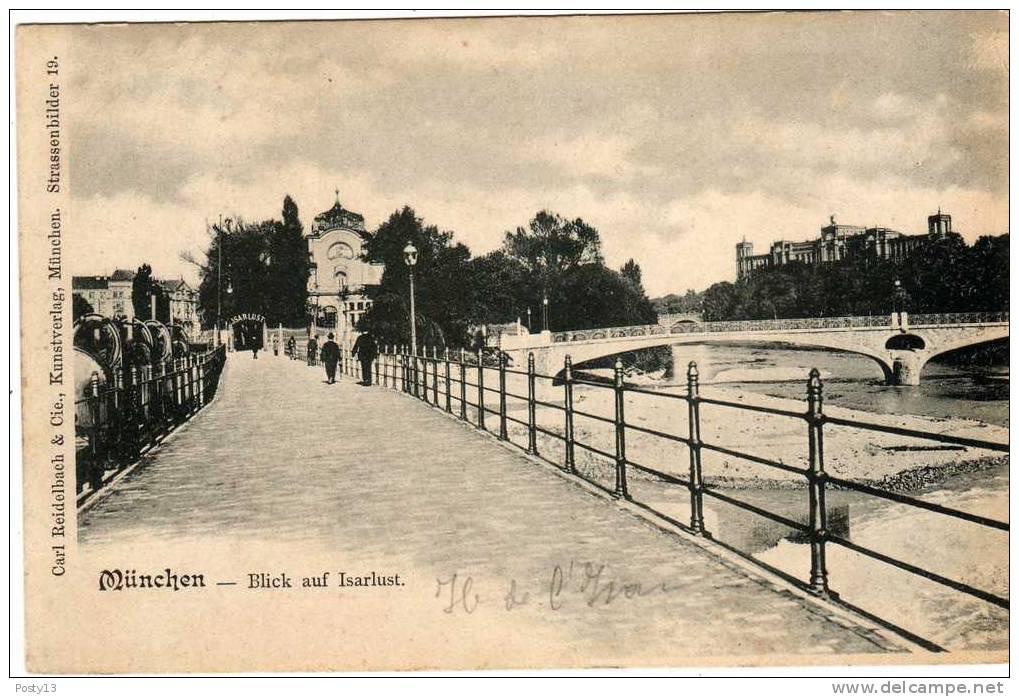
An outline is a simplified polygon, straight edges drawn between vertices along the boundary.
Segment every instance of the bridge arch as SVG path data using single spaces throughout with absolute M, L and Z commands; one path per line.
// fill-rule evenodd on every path
M 926 342 L 921 336 L 914 334 L 896 334 L 889 338 L 885 343 L 885 348 L 889 350 L 921 350 L 926 348 Z
M 736 346 L 750 344 L 759 345 L 766 344 L 779 348 L 783 346 L 801 349 L 812 349 L 852 354 L 868 358 L 877 364 L 884 379 L 890 383 L 894 378 L 893 369 L 894 357 L 891 352 L 877 349 L 860 343 L 854 344 L 849 342 L 812 337 L 775 335 L 756 336 L 751 339 L 715 336 L 695 335 L 667 335 L 648 337 L 630 337 L 620 342 L 591 341 L 554 344 L 549 349 L 535 352 L 536 358 L 541 364 L 538 372 L 560 378 L 562 373 L 564 358 L 569 355 L 574 366 L 643 349 L 700 344 L 711 346 Z M 515 359 L 522 365 L 526 365 L 526 350 L 520 359 Z

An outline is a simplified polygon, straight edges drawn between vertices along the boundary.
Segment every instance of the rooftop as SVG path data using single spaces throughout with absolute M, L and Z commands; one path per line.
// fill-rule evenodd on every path
M 309 235 L 313 236 L 325 231 L 337 228 L 344 228 L 360 233 L 365 232 L 364 219 L 362 215 L 344 208 L 340 202 L 337 189 L 335 203 L 331 208 L 315 216 Z

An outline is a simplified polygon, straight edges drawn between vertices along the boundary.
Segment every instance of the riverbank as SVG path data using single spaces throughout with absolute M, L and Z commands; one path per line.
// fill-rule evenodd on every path
M 1009 456 L 982 449 L 945 444 L 933 441 L 829 424 L 824 429 L 825 468 L 831 475 L 899 491 L 917 490 L 945 481 L 955 475 L 1007 465 Z M 803 419 L 704 403 L 701 408 L 701 440 L 719 447 L 774 461 L 800 469 L 808 467 L 807 428 Z M 805 476 L 706 449 L 702 451 L 702 469 L 706 483 L 737 489 L 802 488 L 806 485 Z M 879 414 L 829 405 L 824 406 L 826 415 L 878 425 L 1006 443 L 1010 440 L 1008 428 L 968 419 Z M 627 394 L 627 423 L 684 437 L 688 432 L 685 402 L 642 394 Z M 631 429 L 627 435 L 628 460 L 685 478 L 688 455 L 684 445 Z M 805 401 L 774 397 L 718 385 L 704 386 L 700 394 L 743 405 L 774 408 L 803 413 L 806 408 Z M 581 386 L 576 389 L 575 408 L 609 418 L 614 413 L 612 390 Z M 607 452 L 614 452 L 614 433 L 610 425 L 581 418 L 577 420 L 576 432 L 579 439 Z M 677 392 L 677 388 L 663 388 L 663 392 Z

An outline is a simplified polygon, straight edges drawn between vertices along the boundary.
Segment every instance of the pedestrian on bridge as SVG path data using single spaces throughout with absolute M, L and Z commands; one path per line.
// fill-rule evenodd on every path
M 279 341 L 277 337 L 273 337 L 272 343 L 274 356 L 278 357 L 279 343 Z
M 372 382 L 372 364 L 378 353 L 377 345 L 370 331 L 366 331 L 357 338 L 351 352 L 351 356 L 357 356 L 361 364 L 362 380 L 359 384 L 366 386 L 371 386 Z
M 321 358 L 325 366 L 328 384 L 334 384 L 338 362 L 340 358 L 340 347 L 333 341 L 334 337 L 333 333 L 328 333 L 328 339 L 323 345 L 321 351 Z
M 291 360 L 295 360 L 297 358 L 296 353 L 296 338 L 292 336 L 287 339 L 286 345 L 286 353 Z
M 318 336 L 316 335 L 309 339 L 307 346 L 307 365 L 312 366 L 316 365 L 318 350 Z

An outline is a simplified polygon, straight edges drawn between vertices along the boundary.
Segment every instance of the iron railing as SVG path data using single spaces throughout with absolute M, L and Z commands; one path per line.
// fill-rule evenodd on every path
M 983 450 L 993 453 L 1008 453 L 1008 443 L 917 430 L 824 414 L 823 385 L 816 368 L 808 374 L 804 410 L 745 403 L 701 395 L 696 362 L 688 365 L 685 395 L 626 385 L 621 361 L 616 361 L 611 383 L 579 379 L 568 356 L 559 375 L 537 374 L 533 354 L 529 355 L 526 370 L 509 369 L 504 355 L 493 356 L 426 349 L 414 357 L 406 347 L 383 347 L 374 368 L 375 380 L 383 386 L 402 391 L 517 446 L 622 499 L 633 500 L 627 474 L 637 471 L 658 482 L 685 487 L 689 494 L 689 524 L 676 521 L 642 501 L 637 503 L 701 536 L 711 537 L 704 520 L 704 497 L 709 497 L 797 530 L 810 544 L 810 567 L 803 580 L 791 579 L 813 594 L 824 598 L 830 595 L 826 548 L 831 543 L 1003 608 L 1009 608 L 1009 599 L 856 543 L 829 529 L 826 493 L 832 486 L 920 509 L 985 528 L 1009 532 L 1009 523 L 881 488 L 848 478 L 831 476 L 825 469 L 824 440 L 830 429 L 843 427 Z M 703 440 L 701 433 L 701 406 L 757 412 L 800 421 L 804 427 L 806 468 Z M 750 503 L 703 480 L 702 453 L 718 453 L 802 477 L 806 490 L 804 523 Z M 653 398 L 687 403 L 688 429 L 683 434 L 671 433 L 626 420 L 626 395 L 644 394 Z M 627 453 L 627 436 L 637 432 L 685 446 L 689 461 L 681 474 L 631 460 Z M 573 391 L 578 384 L 614 392 L 612 416 L 576 409 Z M 610 452 L 580 438 L 574 424 L 577 417 L 612 428 L 614 447 Z M 578 467 L 578 448 L 613 469 L 613 485 L 607 486 Z M 561 412 L 562 428 L 553 430 L 539 424 L 538 409 Z M 541 440 L 561 443 L 563 458 L 552 460 L 542 451 Z M 527 403 L 526 421 L 508 413 L 507 400 Z M 559 394 L 555 402 L 539 399 L 536 385 L 540 381 Z M 509 424 L 524 429 L 524 442 L 514 442 Z M 341 370 L 348 375 L 355 375 L 354 362 L 345 356 Z M 526 387 L 526 394 L 507 388 L 507 377 Z M 497 427 L 490 427 L 485 415 L 497 419 Z
M 892 326 L 891 314 L 870 316 L 806 318 L 766 320 L 746 320 L 680 323 L 669 327 L 660 324 L 577 330 L 554 333 L 552 339 L 554 343 L 643 336 L 701 333 L 771 331 L 815 329 L 842 329 Z M 1008 323 L 1009 312 L 906 314 L 910 326 L 959 325 L 994 323 Z
M 80 501 L 94 494 L 119 472 L 138 460 L 140 456 L 201 410 L 215 395 L 226 356 L 225 346 L 221 346 L 200 355 L 196 354 L 155 365 L 114 369 L 106 382 L 101 382 L 99 373 L 93 371 L 85 394 L 75 401 L 76 467 L 76 492 Z

